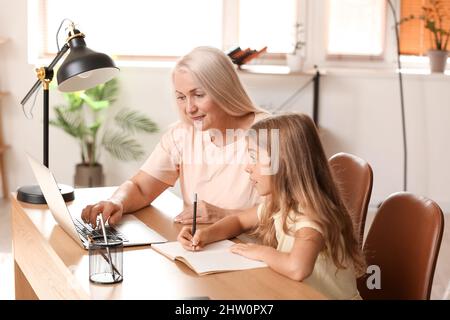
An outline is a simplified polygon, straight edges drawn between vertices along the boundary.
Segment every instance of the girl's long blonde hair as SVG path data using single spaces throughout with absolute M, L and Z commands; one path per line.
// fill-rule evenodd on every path
M 203 46 L 193 49 L 191 52 L 184 56 L 177 62 L 172 74 L 177 71 L 189 71 L 206 92 L 224 111 L 230 115 L 239 117 L 251 113 L 257 113 L 263 111 L 254 105 L 245 90 L 229 57 L 220 50 L 212 47 Z
M 287 233 L 293 235 L 288 226 L 288 218 L 291 224 L 292 215 L 288 212 L 296 212 L 295 216 L 304 215 L 316 222 L 323 230 L 326 248 L 334 263 L 339 268 L 346 268 L 352 262 L 358 275 L 362 275 L 365 271 L 365 262 L 357 241 L 349 213 L 341 198 L 333 178 L 315 125 L 309 116 L 302 114 L 287 114 L 267 118 L 254 124 L 251 129 L 258 133 L 262 129 L 266 129 L 269 137 L 272 129 L 279 129 L 278 158 L 278 171 L 271 176 L 271 195 L 267 197 L 265 209 L 255 233 L 261 237 L 264 244 L 277 247 L 273 217 L 275 213 L 281 212 L 283 230 Z M 267 150 L 271 159 L 275 158 L 272 152 L 273 141 L 269 138 L 262 148 Z

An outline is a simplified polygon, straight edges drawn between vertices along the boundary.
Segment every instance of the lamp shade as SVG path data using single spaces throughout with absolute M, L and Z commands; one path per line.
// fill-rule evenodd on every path
M 70 92 L 88 89 L 97 85 L 108 81 L 113 78 L 118 74 L 119 70 L 115 65 L 113 60 L 106 54 L 96 52 L 86 47 L 86 43 L 82 37 L 77 37 L 69 41 L 70 51 L 68 55 L 58 70 L 57 74 L 58 90 L 64 92 Z

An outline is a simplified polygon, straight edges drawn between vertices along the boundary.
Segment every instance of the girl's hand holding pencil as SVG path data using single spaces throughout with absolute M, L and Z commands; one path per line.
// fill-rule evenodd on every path
M 178 235 L 177 239 L 182 245 L 186 250 L 193 251 L 198 251 L 203 249 L 206 244 L 208 244 L 207 238 L 207 232 L 204 230 L 198 230 L 196 231 L 194 237 L 192 234 L 192 227 L 184 226 Z

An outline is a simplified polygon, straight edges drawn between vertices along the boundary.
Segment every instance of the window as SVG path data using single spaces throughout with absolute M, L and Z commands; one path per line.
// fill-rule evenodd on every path
M 289 52 L 293 50 L 293 40 L 295 36 L 295 24 L 297 20 L 296 0 L 290 0 L 274 1 L 272 0 L 241 0 L 239 3 L 239 44 L 244 47 L 261 48 L 268 45 L 268 52 Z
M 411 20 L 400 25 L 400 50 L 401 54 L 410 55 L 424 55 L 432 47 L 431 38 L 431 34 L 429 30 L 425 29 L 425 23 L 421 20 Z M 422 7 L 430 2 L 426 0 L 401 0 L 401 17 L 406 17 L 411 15 L 420 16 L 422 13 Z M 450 23 L 448 23 L 450 16 L 450 0 L 440 0 L 441 10 L 447 13 L 446 17 L 447 23 L 444 23 L 443 28 L 445 30 L 450 30 Z
M 385 36 L 386 0 L 328 0 L 328 13 L 327 52 L 328 56 L 349 56 L 378 57 L 382 56 L 384 49 Z
M 227 50 L 238 45 L 244 48 L 260 49 L 266 45 L 269 52 L 283 53 L 291 50 L 294 26 L 297 20 L 298 0 L 152 0 L 145 1 L 139 0 L 116 1 L 100 0 L 79 0 L 75 2 L 66 0 L 29 0 L 30 12 L 32 16 L 29 25 L 38 25 L 38 28 L 29 27 L 31 46 L 39 57 L 47 57 L 56 53 L 57 49 L 55 37 L 59 25 L 64 18 L 74 21 L 79 29 L 86 34 L 87 45 L 92 49 L 114 55 L 118 58 L 127 60 L 151 58 L 168 58 L 180 56 L 199 45 L 208 45 Z M 61 30 L 59 38 L 60 47 L 66 38 L 66 30 Z
M 50 53 L 56 53 L 55 34 L 62 19 L 69 18 L 77 24 L 82 32 L 86 33 L 86 42 L 96 50 L 125 57 L 134 56 L 179 56 L 195 46 L 206 44 L 213 46 L 221 46 L 222 24 L 222 0 L 197 0 L 191 1 L 177 0 L 151 1 L 133 0 L 121 1 L 99 0 L 80 0 L 76 1 L 46 0 L 45 5 L 46 18 L 44 27 L 47 44 L 46 51 Z

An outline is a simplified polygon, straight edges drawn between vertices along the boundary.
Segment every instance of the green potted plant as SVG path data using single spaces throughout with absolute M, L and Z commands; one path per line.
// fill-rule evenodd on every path
M 424 27 L 430 31 L 430 42 L 433 46 L 427 53 L 429 57 L 430 61 L 431 72 L 444 72 L 448 55 L 447 47 L 450 33 L 450 28 L 445 30 L 445 26 L 449 24 L 449 17 L 442 6 L 441 0 L 428 0 L 424 6 L 422 6 L 422 15 L 410 15 L 401 19 L 400 24 L 412 20 L 422 20 L 424 23 Z
M 103 168 L 99 161 L 101 151 L 105 150 L 114 158 L 125 161 L 140 160 L 145 154 L 141 146 L 134 136 L 138 131 L 149 134 L 158 131 L 158 127 L 151 119 L 141 112 L 125 108 L 114 110 L 113 106 L 119 91 L 118 79 L 113 79 L 105 83 L 84 91 L 63 94 L 68 104 L 54 106 L 55 119 L 50 120 L 50 124 L 63 130 L 68 134 L 76 139 L 80 146 L 81 158 L 81 163 L 77 164 L 74 180 L 75 187 L 89 187 L 102 186 L 104 182 Z
M 286 58 L 287 64 L 290 70 L 294 72 L 301 71 L 303 68 L 304 58 L 302 50 L 306 43 L 301 40 L 303 32 L 303 25 L 297 22 L 294 26 L 294 31 L 292 47 L 292 51 L 286 54 Z

